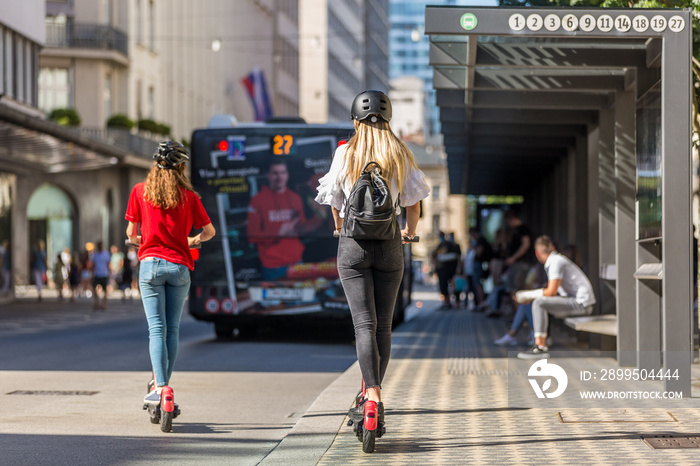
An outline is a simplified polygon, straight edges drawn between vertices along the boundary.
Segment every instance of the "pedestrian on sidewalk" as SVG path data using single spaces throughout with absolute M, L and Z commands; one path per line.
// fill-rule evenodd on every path
M 483 303 L 485 299 L 482 283 L 482 279 L 484 276 L 483 264 L 489 262 L 494 254 L 490 244 L 481 234 L 480 230 L 474 227 L 470 227 L 469 232 L 470 243 L 468 251 L 472 254 L 470 260 L 465 260 L 464 269 L 464 274 L 468 277 L 467 284 L 468 289 L 467 300 L 470 291 L 473 295 L 474 306 L 477 307 Z
M 141 262 L 139 276 L 139 285 L 149 331 L 149 350 L 154 376 L 154 389 L 143 399 L 147 403 L 159 403 L 163 387 L 168 386 L 178 351 L 180 322 L 184 303 L 190 289 L 190 271 L 194 269 L 190 248 L 215 236 L 215 230 L 200 200 L 185 172 L 189 154 L 183 145 L 174 141 L 161 142 L 153 157 L 155 161 L 145 181 L 135 185 L 130 196 L 125 217 L 128 222 L 126 233 L 131 243 L 139 246 L 138 257 Z M 197 236 L 187 238 L 192 228 L 203 229 Z
M 32 271 L 37 289 L 38 297 L 38 301 L 42 302 L 42 288 L 45 280 L 47 269 L 47 258 L 45 248 L 45 242 L 40 239 L 35 242 L 35 247 L 32 252 Z
M 122 302 L 126 302 L 127 296 L 130 301 L 133 297 L 132 289 L 133 271 L 131 266 L 131 262 L 128 258 L 123 261 L 122 271 L 120 275 L 119 287 L 122 293 Z
M 121 285 L 125 256 L 119 249 L 117 245 L 113 244 L 110 248 L 110 262 L 109 266 L 110 272 L 110 280 L 109 287 L 113 290 L 120 289 Z
M 504 336 L 494 341 L 497 346 L 514 346 L 518 344 L 516 336 L 521 326 L 527 321 L 529 325 L 528 347 L 534 345 L 534 337 L 532 313 L 532 302 L 524 304 L 519 304 L 509 330 Z M 532 266 L 526 278 L 525 286 L 529 289 L 539 289 L 547 285 L 547 278 L 545 270 L 542 264 L 538 263 Z
M 367 400 L 362 409 L 377 410 L 380 426 L 384 422 L 380 387 L 390 359 L 392 318 L 399 287 L 402 280 L 404 263 L 401 237 L 414 237 L 420 214 L 420 201 L 429 195 L 430 190 L 423 173 L 417 166 L 414 156 L 402 141 L 390 129 L 391 105 L 388 97 L 380 91 L 365 91 L 354 99 L 351 110 L 355 133 L 348 143 L 336 149 L 329 173 L 320 180 L 316 202 L 331 206 L 336 229 L 340 236 L 338 252 L 338 270 L 352 316 L 355 332 L 357 354 L 366 389 Z M 353 186 L 369 162 L 375 162 L 381 167 L 382 175 L 387 181 L 394 207 L 398 203 L 406 208 L 406 227 L 401 233 L 396 225 L 397 236 L 389 240 L 358 240 L 341 234 L 346 204 Z
M 506 247 L 504 264 L 507 268 L 503 278 L 506 291 L 511 298 L 516 291 L 524 289 L 525 278 L 531 265 L 536 262 L 533 249 L 532 236 L 530 230 L 516 214 L 512 209 L 505 212 L 504 217 L 511 232 L 510 239 Z M 500 317 L 502 314 L 500 308 L 500 302 L 496 302 L 497 307 L 492 308 L 486 315 L 490 317 Z M 512 311 L 512 301 L 510 298 L 504 301 L 506 315 L 510 315 Z
M 456 274 L 458 267 L 460 258 L 461 250 L 458 251 L 459 246 L 452 242 L 444 232 L 439 232 L 440 242 L 433 254 L 433 258 L 435 265 L 435 270 L 438 276 L 439 288 L 443 303 L 440 309 L 445 310 L 451 309 L 451 300 L 450 283 Z
M 58 295 L 58 301 L 63 302 L 63 289 L 65 281 L 64 272 L 65 266 L 63 262 L 62 255 L 61 253 L 57 254 L 53 269 L 53 279 Z
M 3 282 L 1 294 L 3 296 L 9 295 L 9 288 L 11 283 L 12 271 L 12 261 L 11 246 L 10 241 L 6 239 L 3 241 L 2 272 L 2 278 Z
M 69 265 L 68 280 L 70 288 L 70 303 L 74 302 L 79 290 L 80 282 L 80 277 L 79 256 L 77 252 L 75 252 L 70 255 Z
M 110 262 L 111 256 L 110 252 L 105 249 L 102 241 L 97 241 L 97 249 L 93 255 L 92 259 L 93 263 L 93 284 L 94 301 L 93 310 L 106 310 L 107 303 L 108 289 L 110 274 Z M 101 305 L 98 290 L 101 287 L 103 294 L 102 303 Z
M 519 353 L 518 357 L 522 359 L 549 358 L 549 351 L 546 342 L 548 334 L 549 314 L 562 318 L 572 316 L 591 315 L 596 299 L 592 285 L 582 270 L 568 258 L 556 251 L 552 241 L 548 236 L 540 236 L 535 242 L 535 253 L 538 261 L 544 265 L 548 280 L 547 287 L 534 290 L 518 291 L 515 297 L 516 301 L 522 304 L 532 302 L 532 310 L 535 344 L 527 351 Z
M 80 259 L 79 265 L 80 269 L 80 284 L 79 295 L 89 298 L 92 297 L 92 278 L 93 270 L 92 255 L 94 251 L 94 244 L 90 242 L 85 244 L 85 249 L 81 252 L 79 257 Z

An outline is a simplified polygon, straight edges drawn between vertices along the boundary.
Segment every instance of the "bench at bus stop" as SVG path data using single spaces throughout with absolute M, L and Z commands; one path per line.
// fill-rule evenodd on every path
M 587 333 L 600 336 L 599 341 L 601 349 L 615 349 L 616 345 L 615 341 L 617 336 L 617 314 L 598 314 L 596 315 L 571 317 L 567 317 L 563 319 L 564 324 L 578 332 Z M 601 264 L 600 271 L 600 278 L 604 280 L 615 281 L 617 273 L 616 268 L 614 264 Z

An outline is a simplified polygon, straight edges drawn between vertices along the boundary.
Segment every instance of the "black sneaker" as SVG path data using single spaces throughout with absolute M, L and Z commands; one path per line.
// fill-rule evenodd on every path
M 360 395 L 358 398 L 357 405 L 349 409 L 348 413 L 348 417 L 353 421 L 358 422 L 364 419 L 364 404 L 367 400 Z
M 539 346 L 535 344 L 529 350 L 518 353 L 517 357 L 520 359 L 545 359 L 550 357 L 548 347 L 544 346 Z
M 377 438 L 381 438 L 386 432 L 386 430 L 384 418 L 384 407 L 383 402 L 379 402 L 378 405 L 378 419 Z

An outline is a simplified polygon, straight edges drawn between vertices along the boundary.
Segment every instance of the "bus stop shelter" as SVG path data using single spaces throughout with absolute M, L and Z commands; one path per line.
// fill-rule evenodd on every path
M 534 230 L 564 244 L 576 244 L 581 251 L 585 269 L 596 289 L 599 319 L 571 323 L 589 332 L 594 323 L 602 334 L 616 335 L 618 364 L 643 369 L 678 369 L 680 378 L 665 380 L 665 388 L 690 396 L 692 351 L 691 100 L 691 50 L 692 22 L 690 10 L 617 9 L 426 7 L 426 34 L 430 36 L 430 51 L 452 194 L 479 194 L 524 195 L 524 215 Z

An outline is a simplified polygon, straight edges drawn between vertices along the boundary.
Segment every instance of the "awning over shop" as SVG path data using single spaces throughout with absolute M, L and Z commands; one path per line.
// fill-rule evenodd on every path
M 0 101 L 0 170 L 21 174 L 25 174 L 38 170 L 47 173 L 92 170 L 110 166 L 124 165 L 149 168 L 152 163 L 147 154 L 139 154 L 111 144 L 85 136 L 78 131 L 58 125 L 53 122 L 27 113 Z

